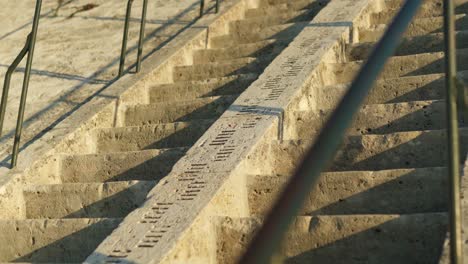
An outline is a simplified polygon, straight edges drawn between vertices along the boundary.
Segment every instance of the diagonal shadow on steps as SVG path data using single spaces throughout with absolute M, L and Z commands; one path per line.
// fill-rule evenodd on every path
M 94 250 L 100 243 L 106 237 L 111 233 L 113 229 L 117 227 L 121 220 L 122 219 L 114 219 L 109 221 L 100 221 L 64 237 L 58 239 L 51 243 L 36 249 L 32 252 L 28 253 L 21 257 L 16 259 L 11 259 L 12 262 L 23 262 L 46 263 L 54 262 L 63 263 L 82 263 Z M 30 238 L 34 241 L 34 237 Z M 43 243 L 47 243 L 45 240 Z
M 441 215 L 432 221 L 424 220 L 406 224 L 414 227 L 414 232 L 412 227 L 407 230 L 401 230 L 399 223 L 405 220 L 399 219 L 391 220 L 377 226 L 356 233 L 323 245 L 318 244 L 310 245 L 314 249 L 307 250 L 307 235 L 294 237 L 294 235 L 287 237 L 285 241 L 292 242 L 302 238 L 300 247 L 303 252 L 292 254 L 284 262 L 288 264 L 305 263 L 331 263 L 338 264 L 351 263 L 355 264 L 359 263 L 374 264 L 389 263 L 412 264 L 436 264 L 441 254 L 446 232 L 446 227 L 447 221 L 445 215 Z M 312 219 L 310 229 L 314 229 Z M 405 233 L 402 239 L 402 232 Z

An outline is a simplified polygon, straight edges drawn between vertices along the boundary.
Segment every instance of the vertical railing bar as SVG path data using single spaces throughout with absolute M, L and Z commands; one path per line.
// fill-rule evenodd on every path
M 142 13 L 140 29 L 140 33 L 138 47 L 137 63 L 136 67 L 136 71 L 137 73 L 140 72 L 141 66 L 141 61 L 143 50 L 143 44 L 145 33 L 146 18 L 147 10 L 148 0 L 144 0 L 143 6 L 142 9 Z
M 132 5 L 134 0 L 128 0 L 125 21 L 124 29 L 121 52 L 119 70 L 118 77 L 120 77 L 123 75 L 125 63 L 128 37 L 129 25 L 131 13 Z
M 216 5 L 215 12 L 218 13 L 219 13 L 219 8 L 220 8 L 219 4 L 220 0 L 216 0 Z
M 29 50 L 29 45 L 31 37 L 31 34 L 29 34 L 26 41 L 25 45 L 8 69 L 6 73 L 5 78 L 0 106 L 0 136 L 2 135 L 5 115 L 7 105 L 10 86 L 11 78 L 18 65 L 19 65 Z
M 22 131 L 26 101 L 29 85 L 31 69 L 32 65 L 37 34 L 40 18 L 41 8 L 42 4 L 42 0 L 37 0 L 33 23 L 32 31 L 30 35 L 29 41 L 28 54 L 27 58 L 22 90 L 19 109 L 14 141 L 11 166 L 12 168 L 16 166 L 19 149 L 19 147 Z
M 355 114 L 358 110 L 389 57 L 393 54 L 410 22 L 417 12 L 422 0 L 407 0 L 390 25 L 387 30 L 370 55 L 367 62 L 362 67 L 346 93 L 316 139 L 314 144 L 305 156 L 304 160 L 300 164 L 295 174 L 291 178 L 286 187 L 268 215 L 263 225 L 250 244 L 247 250 L 238 263 L 247 264 L 263 264 L 270 263 L 271 257 L 280 246 L 282 239 L 290 224 L 301 209 L 304 202 L 326 166 L 333 158 Z
M 445 52 L 445 61 L 447 101 L 447 124 L 449 164 L 449 182 L 450 218 L 449 222 L 450 238 L 450 256 L 452 264 L 463 264 L 462 234 L 461 227 L 461 213 L 460 190 L 461 186 L 460 181 L 460 160 L 458 116 L 457 101 L 457 79 L 456 50 L 454 4 L 452 0 L 444 0 L 444 30 Z
M 200 12 L 199 16 L 200 18 L 202 17 L 204 12 L 205 0 L 201 0 L 200 3 Z

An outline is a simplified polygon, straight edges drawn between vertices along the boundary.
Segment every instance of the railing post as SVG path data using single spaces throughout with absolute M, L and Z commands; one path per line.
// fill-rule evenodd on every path
M 143 51 L 143 45 L 145 33 L 145 29 L 146 19 L 147 10 L 148 0 L 144 0 L 142 10 L 142 15 L 141 19 L 140 32 L 138 48 L 137 62 L 136 71 L 137 73 L 140 72 L 141 64 L 141 59 Z
M 200 12 L 199 17 L 201 18 L 203 15 L 205 3 L 205 0 L 201 0 L 200 3 Z
M 219 9 L 220 5 L 219 7 L 219 1 L 221 0 L 216 0 L 216 5 L 215 12 L 218 13 L 219 13 Z
M 463 249 L 461 225 L 462 223 L 461 211 L 460 190 L 461 186 L 460 181 L 460 158 L 458 117 L 457 100 L 457 76 L 456 53 L 455 24 L 455 8 L 452 0 L 444 0 L 444 28 L 445 50 L 445 67 L 446 75 L 445 75 L 447 95 L 447 125 L 449 164 L 449 183 L 450 219 L 449 223 L 450 237 L 450 252 L 451 264 L 463 264 Z
M 42 0 L 37 0 L 32 29 L 29 40 L 28 54 L 27 59 L 24 77 L 19 109 L 16 129 L 15 134 L 11 166 L 12 168 L 16 166 L 19 149 L 19 147 L 22 131 L 26 101 L 29 85 L 30 75 L 33 59 L 36 40 L 39 23 L 42 3 Z
M 130 19 L 132 6 L 134 0 L 128 0 L 127 7 L 123 36 L 121 53 L 118 77 L 121 77 L 123 74 L 125 64 L 126 54 L 129 26 Z

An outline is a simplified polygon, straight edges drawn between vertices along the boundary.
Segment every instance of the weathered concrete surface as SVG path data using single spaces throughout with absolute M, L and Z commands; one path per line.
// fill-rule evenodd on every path
M 114 0 L 66 0 L 55 16 L 55 11 L 59 1 L 44 1 L 39 29 L 25 116 L 25 128 L 23 132 L 22 143 L 30 143 L 37 141 L 36 137 L 51 129 L 61 131 L 57 124 L 104 89 L 114 82 L 118 69 L 123 29 L 123 21 L 126 10 L 126 1 Z M 149 2 L 144 53 L 145 57 L 152 54 L 197 18 L 199 1 L 195 0 L 167 1 L 159 0 Z M 23 3 L 15 3 L 5 0 L 0 11 L 1 24 L 0 31 L 0 82 L 3 88 L 4 74 L 25 43 L 27 34 L 31 31 L 31 22 L 36 1 L 27 1 Z M 16 124 L 24 67 L 23 61 L 12 81 L 4 129 L 0 142 L 0 176 L 4 176 L 8 171 L 6 167 L 11 151 L 13 130 Z M 138 23 L 131 23 L 128 46 L 130 51 L 127 58 L 127 68 L 135 61 L 139 27 Z M 137 22 L 141 14 L 142 1 L 135 1 L 132 15 Z M 98 6 L 87 11 L 76 13 L 72 18 L 68 17 L 86 4 L 94 4 Z M 34 158 L 29 155 L 21 160 Z
M 326 215 L 297 217 L 286 235 L 280 253 L 285 259 L 286 263 L 387 263 L 390 259 L 392 263 L 433 263 L 438 258 L 441 250 L 433 250 L 443 243 L 447 222 L 447 218 L 445 214 L 430 213 L 432 214 L 393 215 L 389 214 L 359 215 Z M 218 244 L 217 263 L 235 263 L 236 256 L 245 249 L 254 231 L 259 228 L 261 221 L 253 218 L 233 218 L 225 217 L 217 220 L 215 230 L 217 236 L 222 244 Z M 419 241 L 429 241 L 426 243 L 419 243 Z M 420 255 L 414 252 L 424 252 Z M 430 228 L 431 232 L 427 232 Z
M 52 261 L 59 263 L 76 263 L 91 253 L 97 244 L 89 241 L 99 241 L 106 237 L 120 223 L 121 219 L 90 219 L 83 218 L 79 219 L 41 219 L 19 220 L 0 220 L 0 236 L 1 240 L 8 243 L 8 246 L 3 245 L 0 249 L 0 262 L 8 262 L 43 263 Z M 70 234 L 76 234 L 71 239 Z M 51 256 L 57 257 L 51 260 Z
M 248 216 L 248 205 L 243 182 L 242 163 L 248 153 L 263 140 L 278 137 L 277 122 L 282 110 L 297 101 L 309 84 L 322 59 L 335 56 L 334 50 L 340 41 L 349 37 L 349 26 L 351 22 L 359 23 L 358 15 L 365 12 L 366 8 L 374 8 L 365 1 L 356 1 L 332 1 L 277 59 L 265 71 L 263 75 L 247 89 L 195 145 L 182 160 L 176 164 L 172 172 L 151 192 L 145 205 L 128 216 L 125 221 L 86 261 L 90 263 L 106 260 L 121 260 L 133 262 L 157 263 L 216 263 L 215 247 L 213 243 L 215 239 L 209 219 L 215 215 Z M 233 40 L 255 41 L 269 37 L 267 32 L 262 36 L 257 35 L 251 37 L 237 36 L 222 36 L 216 39 L 219 44 Z M 335 27 L 314 27 L 315 23 L 336 23 Z M 156 232 L 160 237 L 151 241 L 148 236 Z M 112 252 L 122 254 L 121 257 L 108 257 Z M 155 215 L 159 216 L 157 221 L 148 221 Z M 269 31 L 270 37 L 276 34 Z M 214 45 L 216 49 L 223 46 Z
M 245 50 L 238 49 L 239 53 L 232 53 L 220 60 L 216 56 L 206 63 L 193 63 L 195 49 L 209 49 L 209 40 L 219 35 L 250 30 L 238 28 L 232 21 L 243 20 L 245 9 L 259 7 L 249 1 L 232 1 L 224 4 L 218 16 L 209 15 L 198 21 L 157 53 L 158 57 L 151 60 L 151 65 L 140 74 L 132 77 L 126 76 L 106 91 L 110 95 L 91 102 L 83 108 L 89 113 L 72 116 L 63 122 L 69 121 L 75 126 L 65 130 L 64 134 L 72 132 L 66 140 L 61 136 L 55 141 L 51 151 L 24 174 L 17 178 L 23 181 L 15 185 L 12 180 L 3 186 L 9 198 L 2 200 L 3 218 L 104 218 L 108 219 L 124 216 L 143 202 L 148 191 L 171 170 L 174 164 L 212 123 L 263 70 L 286 45 L 283 40 L 274 48 L 275 54 L 260 52 L 264 46 L 247 45 Z M 247 24 L 260 21 L 262 28 L 288 22 L 306 19 L 301 15 L 312 12 L 303 11 L 289 13 L 286 21 L 250 18 Z M 196 187 L 181 195 L 188 199 L 199 192 Z M 157 213 L 145 216 L 148 222 L 155 222 L 160 218 Z M 51 261 L 62 258 L 53 254 L 67 254 L 58 251 L 48 256 Z M 147 237 L 150 242 L 158 241 L 160 235 L 154 234 Z M 180 96 L 188 87 L 201 89 Z M 90 237 L 92 246 L 99 241 L 97 237 Z M 166 93 L 159 94 L 157 89 L 167 89 Z M 230 86 L 231 91 L 226 93 L 225 88 Z M 221 93 L 209 96 L 204 93 Z M 7 187 L 14 189 L 16 193 L 9 191 Z M 69 234 L 68 238 L 73 239 L 74 234 Z M 289 35 L 289 40 L 293 39 L 295 35 Z M 159 210 L 157 206 L 152 206 L 153 210 Z M 175 93 L 167 92 L 174 88 Z M 27 178 L 32 174 L 36 178 Z

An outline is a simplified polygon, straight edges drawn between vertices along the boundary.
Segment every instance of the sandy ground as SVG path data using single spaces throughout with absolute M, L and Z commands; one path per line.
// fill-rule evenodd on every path
M 58 0 L 44 0 L 38 36 L 28 97 L 22 143 L 27 143 L 56 124 L 77 107 L 92 96 L 96 96 L 96 92 L 108 86 L 117 75 L 126 5 L 127 0 L 65 0 L 68 4 L 62 7 L 56 15 L 54 11 L 58 4 Z M 150 54 L 161 47 L 164 43 L 194 20 L 198 14 L 199 0 L 150 0 L 148 11 L 144 55 Z M 20 0 L 16 1 L 0 0 L 2 4 L 0 11 L 0 83 L 2 88 L 6 70 L 22 48 L 27 35 L 30 31 L 33 12 L 36 0 Z M 4 132 L 0 140 L 0 166 L 5 166 L 5 157 L 11 150 L 12 142 L 11 138 L 15 128 L 25 62 L 23 62 L 13 76 L 9 99 Z M 142 1 L 136 0 L 133 5 L 132 20 L 128 47 L 134 51 L 137 44 Z M 70 14 L 87 4 L 99 5 L 91 10 L 78 13 L 70 18 Z M 130 52 L 127 58 L 127 66 L 133 65 L 136 56 L 134 52 Z

